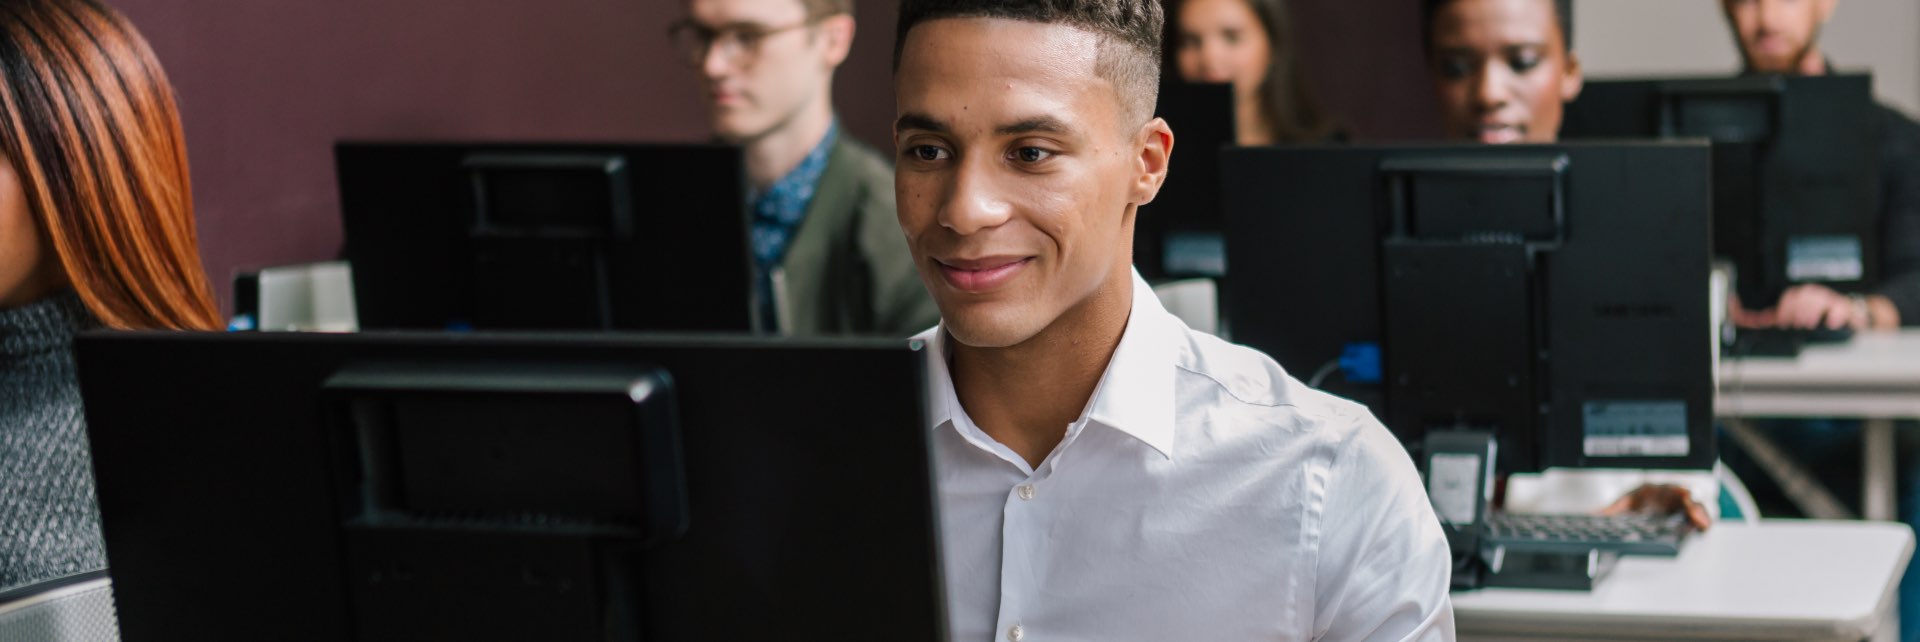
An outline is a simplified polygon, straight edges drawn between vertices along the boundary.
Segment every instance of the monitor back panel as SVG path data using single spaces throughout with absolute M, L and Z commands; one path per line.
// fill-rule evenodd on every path
M 753 328 L 751 260 L 746 244 L 745 177 L 739 148 L 693 145 L 376 143 L 342 142 L 335 149 L 344 225 L 360 327 L 370 329 L 610 329 L 644 331 L 746 331 Z M 475 176 L 494 177 L 496 186 L 529 176 L 528 165 L 576 162 L 595 158 L 617 164 L 617 172 L 596 182 L 572 174 L 550 182 L 520 180 L 515 189 L 494 191 L 482 216 Z
M 1701 137 L 1714 139 L 1715 254 L 1731 259 L 1739 271 L 1737 292 L 1750 307 L 1767 307 L 1784 289 L 1798 283 L 1821 283 L 1845 292 L 1868 291 L 1878 283 L 1881 271 L 1879 157 L 1881 120 L 1872 99 L 1872 76 L 1857 73 L 1815 77 L 1675 78 L 1589 81 L 1567 111 L 1562 133 L 1566 139 Z
M 1563 239 L 1533 257 L 1543 353 L 1534 356 L 1542 373 L 1538 433 L 1520 441 L 1522 452 L 1502 453 L 1522 470 L 1549 466 L 1710 467 L 1714 455 L 1711 425 L 1713 331 L 1709 323 L 1709 149 L 1702 143 L 1649 143 L 1540 146 L 1434 146 L 1231 150 L 1223 156 L 1230 270 L 1222 292 L 1223 314 L 1235 340 L 1266 352 L 1298 377 L 1337 362 L 1350 344 L 1379 345 L 1389 365 L 1411 348 L 1381 344 L 1392 322 L 1416 328 L 1447 323 L 1412 310 L 1388 320 L 1382 239 L 1391 234 L 1388 166 L 1445 158 L 1470 163 L 1525 157 L 1565 157 Z M 1594 413 L 1611 408 L 1684 421 L 1686 439 L 1678 456 L 1605 456 L 1609 426 Z M 1448 346 L 1446 352 L 1494 358 L 1527 336 L 1496 340 L 1484 331 L 1509 322 L 1491 317 L 1483 327 L 1430 329 L 1433 336 L 1480 337 L 1486 347 Z M 1368 404 L 1379 417 L 1389 418 L 1386 385 L 1356 384 L 1331 375 L 1323 388 Z M 1408 443 L 1417 443 L 1425 431 L 1421 426 L 1389 425 Z
M 688 507 L 687 531 L 643 554 L 645 584 L 636 600 L 648 640 L 781 639 L 800 631 L 843 631 L 851 624 L 913 640 L 944 636 L 920 355 L 897 342 L 767 343 L 747 339 L 579 338 L 399 335 L 166 335 L 130 333 L 83 336 L 77 347 L 104 529 L 121 623 L 128 640 L 353 640 L 345 538 L 330 466 L 320 390 L 334 372 L 368 363 L 419 363 L 453 368 L 532 364 L 586 367 L 647 364 L 667 371 L 677 392 Z

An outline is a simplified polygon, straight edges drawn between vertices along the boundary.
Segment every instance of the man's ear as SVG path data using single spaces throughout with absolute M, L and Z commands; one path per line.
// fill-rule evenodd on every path
M 822 19 L 816 28 L 824 41 L 822 52 L 822 62 L 831 68 L 837 68 L 848 58 L 856 29 L 856 20 L 850 14 L 839 14 Z
M 1136 159 L 1136 171 L 1129 201 L 1136 206 L 1148 204 L 1154 200 L 1167 177 L 1174 144 L 1174 134 L 1163 118 L 1155 117 L 1143 125 L 1135 137 Z
M 1560 84 L 1560 96 L 1563 103 L 1570 103 L 1578 98 L 1584 86 L 1584 80 L 1580 60 L 1576 54 L 1569 50 L 1565 57 L 1565 68 Z

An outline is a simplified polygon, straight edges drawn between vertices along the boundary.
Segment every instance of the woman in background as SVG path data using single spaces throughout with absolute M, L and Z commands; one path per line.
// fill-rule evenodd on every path
M 7 0 L 0 3 L 0 175 L 0 590 L 106 567 L 72 351 L 73 336 L 83 329 L 214 329 L 219 318 L 198 256 L 185 149 L 172 91 L 149 45 L 123 16 L 93 0 Z
M 1187 82 L 1234 84 L 1237 140 L 1239 145 L 1261 145 L 1321 142 L 1343 138 L 1336 124 L 1313 99 L 1295 50 L 1291 19 L 1282 0 L 1169 0 L 1170 31 L 1179 78 Z

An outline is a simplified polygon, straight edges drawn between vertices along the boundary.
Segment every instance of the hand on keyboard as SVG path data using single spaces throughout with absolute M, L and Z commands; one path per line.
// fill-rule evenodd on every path
M 1646 484 L 1630 492 L 1602 511 L 1601 514 L 1610 516 L 1630 514 L 1669 515 L 1683 513 L 1694 528 L 1703 532 L 1711 526 L 1711 519 L 1705 507 L 1692 499 L 1689 489 L 1671 484 Z

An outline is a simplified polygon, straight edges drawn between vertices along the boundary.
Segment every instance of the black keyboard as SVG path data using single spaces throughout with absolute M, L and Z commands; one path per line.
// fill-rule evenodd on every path
M 1795 357 L 1806 345 L 1841 343 L 1851 340 L 1854 331 L 1847 329 L 1797 329 L 1770 328 L 1766 329 L 1740 329 L 1735 331 L 1735 342 L 1729 352 L 1729 356 L 1740 357 Z
M 1604 516 L 1569 514 L 1520 514 L 1496 513 L 1487 520 L 1484 545 L 1531 551 L 1579 553 L 1594 549 L 1633 555 L 1673 556 L 1678 554 L 1681 543 L 1692 529 L 1685 516 L 1679 514 L 1659 517 L 1638 515 Z

